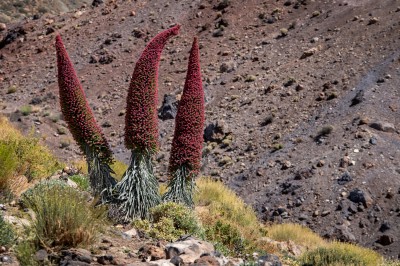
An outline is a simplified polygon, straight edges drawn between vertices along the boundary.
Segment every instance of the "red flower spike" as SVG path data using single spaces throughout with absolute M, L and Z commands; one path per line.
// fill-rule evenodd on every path
M 87 102 L 86 97 L 63 43 L 60 35 L 56 35 L 56 43 L 58 74 L 58 79 L 61 109 L 65 120 L 71 133 L 83 152 L 87 154 L 86 148 L 90 148 L 92 152 L 98 154 L 101 161 L 107 163 L 112 163 L 112 152 L 108 143 L 101 130 L 98 126 L 91 110 Z
M 148 44 L 142 53 L 135 67 L 130 84 L 127 99 L 127 108 L 125 120 L 125 146 L 129 149 L 136 149 L 149 152 L 150 154 L 155 153 L 158 148 L 158 120 L 157 116 L 158 86 L 158 67 L 162 51 L 169 38 L 179 33 L 180 25 L 177 25 L 160 33 L 153 38 Z
M 195 37 L 191 48 L 185 85 L 181 99 L 179 103 L 176 118 L 175 130 L 170 157 L 169 168 L 169 172 L 171 175 L 179 168 L 184 165 L 187 165 L 193 174 L 197 175 L 200 169 L 203 139 L 204 115 L 204 93 L 202 85 L 199 58 L 199 50 L 197 38 Z

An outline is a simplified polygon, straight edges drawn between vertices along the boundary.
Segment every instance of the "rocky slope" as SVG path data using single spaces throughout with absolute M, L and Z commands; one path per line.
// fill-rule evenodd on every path
M 207 105 L 203 173 L 224 181 L 256 209 L 263 220 L 304 223 L 323 236 L 356 242 L 375 249 L 389 257 L 398 257 L 400 244 L 398 223 L 400 218 L 399 116 L 400 17 L 400 2 L 395 0 L 374 1 L 370 0 L 313 1 L 309 0 L 263 1 L 187 1 L 108 1 L 96 7 L 90 5 L 59 16 L 45 15 L 36 20 L 29 19 L 9 25 L 0 34 L 0 111 L 28 133 L 32 128 L 59 157 L 70 162 L 82 157 L 60 118 L 55 60 L 54 39 L 57 32 L 61 34 L 98 120 L 109 138 L 117 159 L 128 161 L 129 155 L 123 145 L 125 96 L 134 65 L 147 41 L 158 32 L 176 23 L 182 24 L 182 33 L 166 46 L 160 66 L 160 106 L 165 95 L 171 95 L 170 102 L 178 99 L 183 87 L 190 44 L 194 35 L 198 35 L 201 46 L 201 61 Z M 157 158 L 157 171 L 160 179 L 164 181 L 174 124 L 173 120 L 162 118 L 160 122 L 161 150 Z

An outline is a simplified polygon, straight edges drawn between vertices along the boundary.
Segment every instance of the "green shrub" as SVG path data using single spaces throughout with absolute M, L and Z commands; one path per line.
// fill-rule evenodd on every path
M 15 151 L 13 146 L 8 145 L 4 142 L 0 140 L 0 191 L 3 191 L 9 187 L 9 179 L 12 177 L 16 170 L 17 166 L 17 162 L 14 157 Z
M 234 256 L 242 256 L 244 252 L 249 253 L 259 250 L 265 250 L 266 246 L 258 240 L 265 235 L 263 228 L 260 224 L 253 209 L 245 204 L 233 191 L 228 188 L 221 182 L 217 182 L 209 178 L 201 178 L 196 181 L 197 186 L 197 190 L 194 196 L 197 213 L 205 229 L 206 239 L 213 242 L 220 252 Z
M 31 241 L 22 241 L 16 246 L 15 251 L 16 256 L 20 265 L 23 266 L 37 266 L 40 264 L 34 260 L 34 256 L 36 252 L 36 248 L 34 243 Z
M 17 87 L 14 85 L 13 85 L 9 87 L 7 91 L 7 94 L 11 94 L 16 92 L 17 91 Z
M 1 214 L 0 217 L 0 246 L 7 246 L 11 245 L 14 241 L 14 233 L 10 225 L 4 221 L 4 220 Z
M 89 180 L 86 176 L 82 175 L 74 175 L 69 177 L 69 179 L 70 179 L 76 183 L 80 189 L 84 191 L 88 191 L 90 187 Z
M 169 241 L 176 241 L 180 236 L 189 234 L 190 235 L 194 235 L 200 237 L 203 235 L 203 230 L 193 211 L 185 206 L 177 203 L 167 202 L 168 203 L 163 203 L 155 207 L 150 210 L 151 216 L 151 223 L 145 220 L 135 220 L 133 223 L 136 228 L 143 231 L 152 237 L 162 239 Z
M 23 194 L 21 198 L 23 203 L 35 213 L 35 219 L 32 221 L 33 229 L 36 239 L 41 246 L 53 248 L 65 248 L 90 245 L 95 239 L 100 225 L 101 228 L 104 212 L 102 209 L 94 209 L 88 202 L 86 198 L 77 190 L 55 181 L 40 183 L 30 190 Z
M 231 255 L 231 256 L 244 255 L 246 248 L 248 244 L 237 227 L 228 223 L 221 219 L 210 225 L 206 226 L 205 233 L 207 240 L 213 242 L 217 250 L 221 252 L 226 256 Z
M 372 250 L 360 247 L 352 244 L 336 242 L 334 242 L 329 245 L 324 247 L 320 247 L 311 251 L 304 253 L 301 258 L 301 265 L 306 266 L 311 265 L 309 266 L 342 265 L 365 266 L 371 266 L 382 265 L 383 261 L 382 257 L 377 253 Z
M 5 182 L 4 180 L 10 179 L 10 177 L 18 175 L 25 175 L 29 180 L 47 177 L 54 173 L 58 169 L 62 167 L 62 166 L 50 152 L 47 148 L 43 146 L 39 143 L 39 139 L 31 135 L 26 137 L 24 136 L 10 124 L 6 118 L 0 116 L 0 185 Z
M 267 234 L 268 237 L 274 240 L 283 242 L 292 241 L 296 244 L 308 249 L 312 249 L 323 246 L 327 244 L 320 236 L 307 227 L 303 226 L 299 224 L 289 223 L 285 223 L 283 224 L 275 224 L 271 225 L 266 228 Z
M 22 106 L 20 109 L 20 113 L 21 112 L 23 116 L 28 116 L 32 111 L 32 107 L 29 105 L 24 105 L 26 106 Z

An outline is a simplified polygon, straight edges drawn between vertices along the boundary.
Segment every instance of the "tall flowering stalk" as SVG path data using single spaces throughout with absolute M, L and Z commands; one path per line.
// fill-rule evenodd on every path
M 57 35 L 56 40 L 57 63 L 58 69 L 58 79 L 60 98 L 60 103 L 63 116 L 73 137 L 86 157 L 87 162 L 91 188 L 94 194 L 99 195 L 105 189 L 115 186 L 116 182 L 111 175 L 113 172 L 109 165 L 113 162 L 112 152 L 108 143 L 104 135 L 99 127 L 89 106 L 84 92 L 65 48 L 60 35 Z
M 131 80 L 127 98 L 127 108 L 125 120 L 125 146 L 132 151 L 129 167 L 125 173 L 123 179 L 116 186 L 117 201 L 119 202 L 119 211 L 124 215 L 124 220 L 128 220 L 132 218 L 144 218 L 148 216 L 148 212 L 150 208 L 160 203 L 161 199 L 158 190 L 158 183 L 153 173 L 153 171 L 151 159 L 158 149 L 158 121 L 157 116 L 158 86 L 158 67 L 162 51 L 169 38 L 179 33 L 180 26 L 177 25 L 156 35 L 147 45 L 136 64 Z
M 190 54 L 186 79 L 182 96 L 178 106 L 174 135 L 170 157 L 169 168 L 169 174 L 171 178 L 166 192 L 163 197 L 163 200 L 168 201 L 180 202 L 189 206 L 193 206 L 193 198 L 194 178 L 199 174 L 201 163 L 201 156 L 203 140 L 204 114 L 204 93 L 202 85 L 199 58 L 199 50 L 197 38 L 195 36 Z

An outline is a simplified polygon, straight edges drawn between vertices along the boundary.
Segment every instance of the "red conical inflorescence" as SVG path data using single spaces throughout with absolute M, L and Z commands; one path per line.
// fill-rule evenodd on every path
M 178 106 L 178 110 L 176 118 L 175 130 L 170 157 L 169 168 L 169 172 L 172 177 L 176 170 L 183 166 L 187 166 L 193 175 L 197 175 L 200 169 L 203 139 L 204 115 L 204 93 L 202 85 L 199 58 L 199 50 L 197 38 L 195 36 L 190 54 L 186 79 L 182 96 Z
M 180 25 L 177 25 L 160 33 L 151 40 L 141 55 L 135 67 L 130 84 L 127 100 L 127 108 L 125 120 L 125 145 L 128 149 L 137 150 L 144 152 L 155 153 L 158 148 L 158 121 L 156 112 L 158 97 L 158 67 L 162 51 L 169 38 L 179 33 Z
M 60 97 L 60 101 L 62 113 L 70 131 L 83 152 L 87 155 L 87 149 L 90 149 L 90 152 L 96 154 L 103 163 L 112 163 L 112 152 L 108 143 L 101 130 L 98 126 L 91 110 L 87 102 L 85 95 L 63 43 L 60 35 L 57 35 L 56 40 L 57 61 L 58 71 L 58 80 Z

